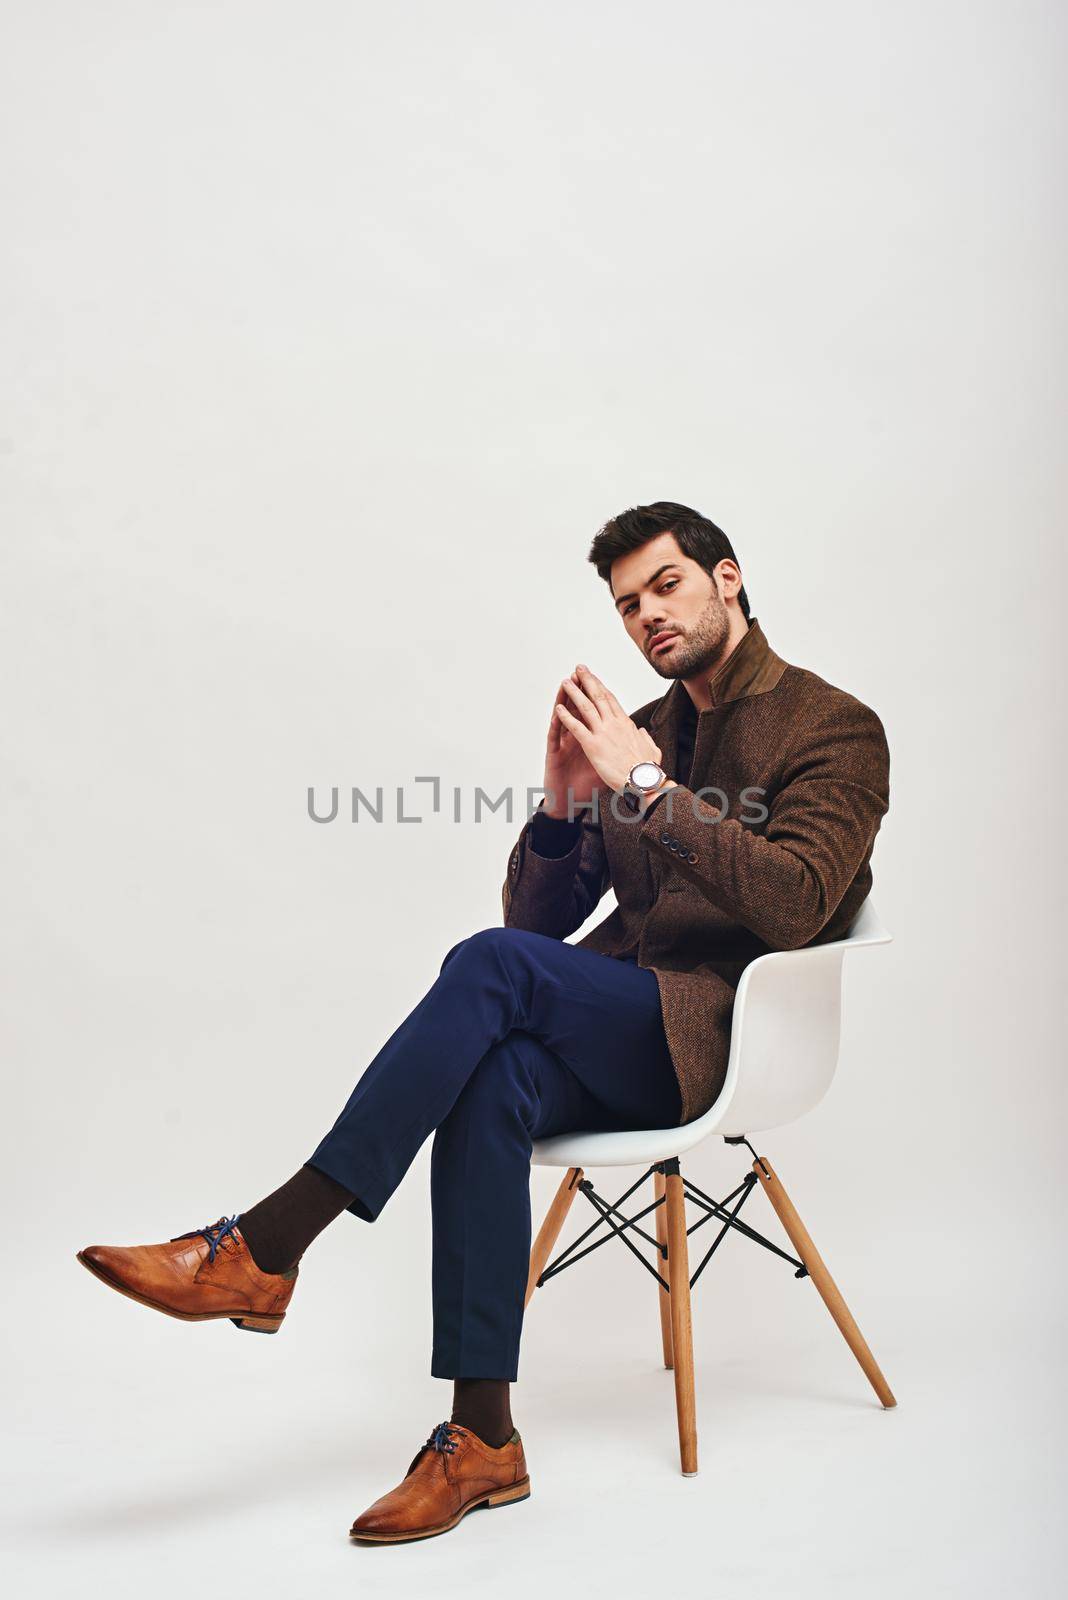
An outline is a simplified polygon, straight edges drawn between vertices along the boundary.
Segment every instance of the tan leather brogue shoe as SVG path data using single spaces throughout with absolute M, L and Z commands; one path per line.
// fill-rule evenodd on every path
M 296 1282 L 298 1267 L 282 1274 L 263 1273 L 256 1265 L 234 1218 L 220 1217 L 215 1223 L 160 1244 L 126 1247 L 93 1245 L 77 1253 L 77 1259 L 105 1284 L 141 1304 L 183 1320 L 196 1321 L 229 1318 L 241 1329 L 274 1334 L 281 1325 Z
M 471 1509 L 495 1507 L 529 1498 L 530 1484 L 522 1442 L 517 1430 L 502 1447 L 492 1448 L 468 1428 L 449 1422 L 439 1423 L 413 1460 L 403 1481 L 367 1509 L 353 1524 L 349 1536 L 355 1540 L 379 1543 L 405 1542 L 451 1531 Z

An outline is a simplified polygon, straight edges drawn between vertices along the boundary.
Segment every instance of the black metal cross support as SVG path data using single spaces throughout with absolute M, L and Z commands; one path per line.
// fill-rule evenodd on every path
M 664 1203 L 667 1197 L 662 1196 L 629 1217 L 619 1208 L 655 1173 L 682 1176 L 677 1157 L 650 1166 L 613 1204 L 598 1194 L 590 1180 L 584 1177 L 577 1186 L 598 1213 L 594 1222 L 551 1262 L 545 1267 L 537 1281 L 537 1287 L 614 1238 L 618 1238 L 667 1293 L 671 1287 L 661 1272 L 648 1261 L 627 1234 L 634 1233 L 653 1245 L 662 1261 L 667 1259 L 667 1246 L 637 1224 Z M 720 1201 L 715 1201 L 683 1176 L 683 1195 L 706 1213 L 687 1229 L 688 1236 L 708 1222 L 717 1219 L 721 1224 L 720 1229 L 689 1281 L 691 1289 L 722 1242 L 732 1229 L 790 1263 L 798 1279 L 809 1275 L 804 1265 L 740 1219 L 739 1214 L 757 1183 L 756 1175 L 749 1172 L 742 1183 Z M 578 1248 L 602 1226 L 610 1230 L 582 1249 Z
M 802 1278 L 808 1275 L 808 1269 L 795 1257 L 783 1250 L 753 1228 L 731 1216 L 729 1224 L 745 1236 L 769 1250 L 795 1267 L 795 1277 Z M 708 1214 L 689 1229 L 688 1233 L 694 1231 L 712 1217 L 721 1217 L 725 1215 L 724 1208 L 734 1196 L 729 1196 L 722 1202 L 715 1202 L 689 1180 L 684 1178 L 685 1195 L 696 1204 L 705 1208 Z M 756 1174 L 749 1174 L 742 1187 L 746 1190 L 745 1199 L 757 1182 Z M 742 1200 L 736 1210 L 740 1209 Z
M 658 1199 L 631 1218 L 625 1218 L 618 1208 L 657 1170 L 651 1165 L 614 1204 L 610 1204 L 597 1194 L 590 1179 L 583 1179 L 578 1187 L 598 1212 L 598 1218 L 545 1268 L 537 1281 L 537 1287 L 541 1286 L 550 1278 L 617 1236 L 630 1248 L 640 1262 L 658 1281 L 665 1289 L 669 1289 L 668 1283 L 625 1236 L 626 1229 L 634 1228 L 646 1238 L 651 1237 L 635 1227 L 636 1222 L 663 1202 Z M 581 1251 L 577 1248 L 600 1227 L 604 1223 L 612 1230 Z M 661 1255 L 666 1260 L 666 1248 L 662 1248 L 657 1240 L 651 1239 Z M 623 1227 L 619 1226 L 612 1220 L 613 1216 L 623 1217 Z

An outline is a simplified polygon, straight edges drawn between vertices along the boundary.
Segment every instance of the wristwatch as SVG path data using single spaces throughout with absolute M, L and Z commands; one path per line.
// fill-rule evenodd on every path
M 666 780 L 667 774 L 660 765 L 652 761 L 643 761 L 636 764 L 631 770 L 624 786 L 624 793 L 638 798 L 651 796 Z

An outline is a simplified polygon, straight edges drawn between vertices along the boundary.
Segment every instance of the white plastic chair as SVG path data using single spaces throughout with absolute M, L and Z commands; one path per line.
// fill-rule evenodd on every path
M 897 1402 L 805 1228 L 769 1162 L 749 1145 L 748 1134 L 788 1124 L 815 1107 L 829 1089 L 839 1056 L 843 958 L 847 951 L 891 942 L 869 899 L 844 938 L 825 944 L 767 954 L 754 960 L 742 973 L 733 1010 L 730 1052 L 724 1086 L 710 1110 L 685 1126 L 664 1129 L 562 1134 L 534 1143 L 532 1164 L 568 1168 L 532 1248 L 526 1300 L 550 1277 L 579 1258 L 576 1248 L 603 1224 L 610 1230 L 580 1254 L 619 1236 L 658 1280 L 664 1365 L 674 1370 L 682 1472 L 696 1474 L 697 1457 L 690 1289 L 712 1253 L 732 1228 L 792 1262 L 798 1277 L 810 1277 L 885 1408 Z M 755 1159 L 742 1185 L 721 1201 L 714 1201 L 681 1175 L 679 1157 L 712 1135 L 749 1147 Z M 738 1214 L 756 1185 L 764 1189 L 800 1260 L 793 1258 L 740 1219 Z M 638 1164 L 648 1168 L 613 1206 L 599 1196 L 583 1172 L 589 1168 Z M 552 1263 L 548 1261 L 576 1193 L 582 1191 L 599 1214 L 593 1225 Z M 715 1241 L 691 1279 L 687 1235 L 712 1219 L 722 1224 Z M 652 1175 L 656 1198 L 631 1218 L 617 1209 Z M 654 1245 L 667 1270 L 667 1282 L 627 1236 L 636 1233 Z M 687 1230 L 685 1204 L 687 1198 L 705 1214 Z M 656 1219 L 655 1239 L 636 1224 L 651 1212 Z

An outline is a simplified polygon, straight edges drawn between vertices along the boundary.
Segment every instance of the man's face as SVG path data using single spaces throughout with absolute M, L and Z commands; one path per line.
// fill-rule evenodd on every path
M 715 578 L 680 550 L 674 535 L 667 531 L 636 550 L 613 561 L 609 580 L 617 610 L 630 636 L 659 675 L 667 679 L 689 678 L 713 666 L 721 653 L 729 633 L 731 619 Z M 733 576 L 738 570 L 726 560 L 716 565 L 715 575 Z

